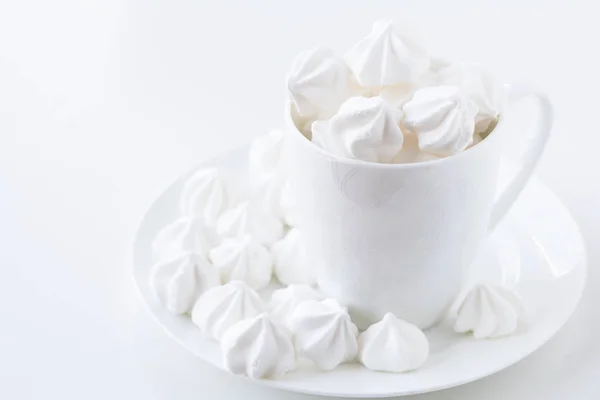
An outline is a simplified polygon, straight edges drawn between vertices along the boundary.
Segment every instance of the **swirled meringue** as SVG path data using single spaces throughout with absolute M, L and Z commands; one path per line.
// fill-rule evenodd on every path
M 226 208 L 227 197 L 225 191 L 225 187 L 217 168 L 205 168 L 194 173 L 185 183 L 180 198 L 180 209 L 183 216 L 200 216 L 204 217 L 208 224 L 215 224 L 218 217 Z
M 302 52 L 294 60 L 287 78 L 287 85 L 293 103 L 299 115 L 306 118 L 315 119 L 326 119 L 332 116 L 343 102 L 353 94 L 350 83 L 350 72 L 342 60 L 335 56 L 332 50 L 324 47 L 316 47 L 316 48 Z
M 231 326 L 224 334 L 220 342 L 223 355 L 224 367 L 230 372 L 237 375 L 243 375 L 253 379 L 270 378 L 279 377 L 296 368 L 296 359 L 294 346 L 286 330 L 273 320 L 265 312 L 258 316 L 240 321 Z
M 475 132 L 480 133 L 486 131 L 491 123 L 497 121 L 499 115 L 503 112 L 507 102 L 507 94 L 502 82 L 494 77 L 492 73 L 480 66 L 473 64 L 462 64 L 452 64 L 440 70 L 438 74 L 438 81 L 444 85 L 453 85 L 459 87 L 462 91 L 478 108 L 478 112 L 475 118 Z
M 266 306 L 256 292 L 246 284 L 240 281 L 233 281 L 221 286 L 217 286 L 206 291 L 196 302 L 192 310 L 191 317 L 194 324 L 207 336 L 214 339 L 219 340 L 227 329 L 237 322 L 248 318 L 252 318 L 266 311 Z
M 430 62 L 429 56 L 421 47 L 406 31 L 405 27 L 399 23 L 391 21 L 381 20 L 374 23 L 371 33 L 352 48 L 344 57 L 347 64 L 354 74 L 359 84 L 365 87 L 380 87 L 412 82 L 416 80 L 428 69 Z
M 280 218 L 272 213 L 265 210 L 260 202 L 256 201 L 245 201 L 224 213 L 217 222 L 217 233 L 224 237 L 242 237 L 248 235 L 252 236 L 261 243 L 270 246 L 283 236 L 284 228 L 283 223 Z
M 271 177 L 278 172 L 281 162 L 284 145 L 284 138 L 281 130 L 271 130 L 270 132 L 259 137 L 254 140 L 250 148 L 249 155 L 249 168 L 251 180 L 260 183 L 270 180 Z
M 429 343 L 423 332 L 416 326 L 400 319 L 391 313 L 386 313 L 381 321 L 372 325 L 365 331 L 361 333 L 358 340 L 359 346 L 358 360 L 366 367 L 375 371 L 398 372 L 405 372 L 419 368 L 427 360 L 429 353 Z
M 464 150 L 472 143 L 474 131 L 475 116 L 478 110 L 476 105 L 464 96 L 458 87 L 452 86 L 436 86 L 418 90 L 410 101 L 403 106 L 404 116 L 404 125 L 412 132 L 418 136 L 419 148 L 423 151 L 442 156 L 453 155 Z
M 284 288 L 273 291 L 269 305 L 269 311 L 273 317 L 282 322 L 288 328 L 291 316 L 299 304 L 305 301 L 312 300 L 323 300 L 323 295 L 308 285 L 300 284 L 302 285 L 291 284 Z
M 285 237 L 274 244 L 272 250 L 274 265 L 274 273 L 278 280 L 284 285 L 297 284 L 306 284 L 311 285 L 315 283 L 316 279 L 316 272 L 308 262 L 305 256 L 307 250 L 305 247 L 300 230 L 296 228 L 292 228 Z
M 341 363 L 353 360 L 357 354 L 357 338 L 358 330 L 356 326 L 351 320 L 346 308 L 340 306 L 333 298 L 322 301 L 305 301 L 297 306 L 290 319 L 290 328 L 295 336 L 295 345 L 299 354 L 313 361 L 320 369 L 331 370 Z
M 218 237 L 214 228 L 208 224 L 206 220 L 200 217 L 190 216 L 192 217 L 183 217 L 178 219 L 164 227 L 158 234 L 153 243 L 153 251 L 155 256 L 159 259 L 173 257 L 187 251 L 193 251 L 206 258 L 210 249 L 214 247 L 218 241 Z
M 469 291 L 464 299 L 460 302 L 454 326 L 454 330 L 460 333 L 469 332 L 473 332 L 473 336 L 477 339 L 497 337 L 512 334 L 517 328 L 519 320 L 524 314 L 522 302 L 517 294 L 501 286 L 490 284 L 478 284 Z
M 255 290 L 259 290 L 267 286 L 271 279 L 273 268 L 273 261 L 269 250 L 263 245 L 255 240 L 249 234 L 241 238 L 227 238 L 218 246 L 213 249 L 209 252 L 209 259 L 219 271 L 221 278 L 223 282 L 238 281 L 243 281 Z
M 389 163 L 400 150 L 403 143 L 403 135 L 399 125 L 402 114 L 400 110 L 396 110 L 391 107 L 380 97 L 365 98 L 361 97 L 352 97 L 343 104 L 337 114 L 327 121 L 315 121 L 312 126 L 313 138 L 313 143 L 336 156 L 374 162 Z
M 185 252 L 171 259 L 160 261 L 153 266 L 150 272 L 149 279 L 149 286 L 155 295 L 166 308 L 173 313 L 180 314 L 190 312 L 197 298 L 207 289 L 221 284 L 218 272 L 211 264 L 198 254 L 193 252 Z

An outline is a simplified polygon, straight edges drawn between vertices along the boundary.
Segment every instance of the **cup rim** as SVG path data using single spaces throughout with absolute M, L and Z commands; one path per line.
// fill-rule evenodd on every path
M 476 145 L 457 154 L 452 155 L 433 160 L 411 163 L 400 163 L 396 164 L 388 163 L 380 163 L 355 159 L 343 158 L 330 153 L 315 145 L 299 130 L 292 118 L 292 107 L 294 106 L 292 100 L 288 98 L 285 103 L 285 113 L 284 122 L 286 126 L 285 135 L 298 135 L 302 146 L 308 146 L 321 155 L 337 162 L 352 165 L 377 169 L 388 169 L 393 170 L 410 169 L 434 166 L 455 162 L 470 155 L 474 155 L 485 150 L 492 145 L 490 142 L 496 142 L 499 135 L 497 131 L 504 125 L 502 116 L 498 116 L 498 121 L 496 125 L 486 138 Z M 505 85 L 508 92 L 510 85 Z

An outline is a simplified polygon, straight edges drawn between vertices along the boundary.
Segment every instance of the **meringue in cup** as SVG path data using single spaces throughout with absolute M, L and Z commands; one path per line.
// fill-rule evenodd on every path
M 381 87 L 414 81 L 429 68 L 430 60 L 429 56 L 406 30 L 401 24 L 393 21 L 380 20 L 374 23 L 372 32 L 345 55 L 346 62 L 355 75 L 359 85 L 367 87 Z
M 473 141 L 475 118 L 479 110 L 477 106 L 464 95 L 457 86 L 436 86 L 419 90 L 414 94 L 413 99 L 403 106 L 404 116 L 404 125 L 412 132 L 418 136 L 418 143 L 421 150 L 434 154 L 445 156 L 456 154 L 466 149 Z
M 401 111 L 394 109 L 380 97 L 365 98 L 361 97 L 352 97 L 345 102 L 331 119 L 324 121 L 315 121 L 312 126 L 313 134 L 313 143 L 327 151 L 337 156 L 375 162 L 389 163 L 400 150 L 403 143 L 403 134 L 399 125 L 402 115 Z
M 504 85 L 484 69 L 476 65 L 447 62 L 429 55 L 402 23 L 385 20 L 374 22 L 371 33 L 350 49 L 342 59 L 336 57 L 331 50 L 321 47 L 300 54 L 296 59 L 288 76 L 288 85 L 292 118 L 299 131 L 314 144 L 336 157 L 379 163 L 409 163 L 429 161 L 454 155 L 476 145 L 493 130 L 503 110 L 506 97 Z M 418 147 L 402 153 L 402 137 L 412 134 L 418 137 Z
M 344 101 L 351 96 L 352 92 L 349 69 L 340 58 L 335 55 L 332 50 L 324 47 L 316 47 L 316 48 L 302 52 L 295 59 L 287 78 L 287 86 L 293 102 L 298 113 L 302 117 L 320 119 L 327 118 L 333 115 Z

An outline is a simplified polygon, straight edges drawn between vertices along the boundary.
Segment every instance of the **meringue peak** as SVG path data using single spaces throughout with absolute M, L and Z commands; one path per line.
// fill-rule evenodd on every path
M 275 215 L 263 209 L 263 206 L 257 201 L 252 201 L 248 200 L 241 203 L 224 213 L 217 222 L 217 232 L 224 237 L 242 237 L 247 235 L 251 235 L 260 243 L 270 246 L 283 236 L 284 227 L 282 221 Z
M 351 321 L 346 308 L 341 306 L 333 299 L 319 301 L 311 300 L 300 303 L 293 312 L 289 322 L 291 330 L 295 336 L 295 344 L 299 354 L 311 360 L 320 368 L 324 370 L 331 370 L 341 363 L 353 360 L 356 356 L 358 350 L 357 341 L 358 329 Z
M 404 125 L 418 137 L 419 148 L 423 151 L 438 155 L 445 156 L 456 154 L 466 149 L 473 141 L 475 119 L 478 109 L 476 105 L 466 97 L 457 86 L 446 86 L 426 87 L 415 92 L 413 98 L 403 106 L 404 116 Z
M 398 123 L 402 117 L 402 112 L 391 107 L 385 100 L 380 97 L 367 98 L 363 97 L 352 97 L 342 104 L 337 114 L 327 121 L 315 121 L 312 126 L 313 138 L 313 143 L 336 156 L 367 161 L 385 163 L 391 162 L 396 154 L 400 151 L 403 143 L 403 134 Z
M 429 343 L 423 332 L 416 326 L 400 319 L 391 313 L 387 313 L 378 323 L 372 325 L 359 336 L 359 353 L 358 357 L 361 363 L 370 369 L 378 371 L 395 372 L 405 372 L 419 368 L 427 360 L 429 353 Z
M 417 80 L 429 67 L 430 61 L 428 55 L 407 31 L 405 26 L 397 22 L 381 20 L 374 23 L 371 33 L 352 48 L 345 56 L 346 63 L 352 71 L 360 85 L 366 87 L 380 87 L 413 82 Z
M 206 168 L 196 171 L 185 183 L 180 198 L 179 204 L 182 215 L 187 216 L 200 216 L 204 217 L 208 224 L 214 225 L 218 217 L 226 208 L 227 197 L 225 191 L 225 186 L 221 178 L 220 173 L 217 168 Z
M 188 216 L 179 218 L 166 226 L 158 233 L 153 243 L 153 251 L 155 256 L 159 259 L 173 257 L 187 251 L 194 251 L 206 258 L 210 249 L 214 247 L 217 242 L 218 238 L 217 234 L 214 228 L 208 224 L 204 218 L 196 216 Z
M 301 52 L 294 60 L 287 78 L 287 85 L 293 103 L 299 115 L 305 118 L 314 119 L 327 119 L 336 112 L 342 102 L 351 96 L 350 73 L 347 66 L 334 54 L 332 50 L 321 46 Z
M 490 71 L 476 64 L 460 63 L 455 63 L 447 66 L 439 71 L 438 76 L 438 80 L 441 84 L 458 86 L 473 103 L 478 107 L 478 111 L 475 117 L 475 132 L 480 133 L 485 132 L 491 124 L 497 122 L 499 115 L 504 111 L 507 101 L 507 93 L 502 82 L 495 77 Z
M 219 271 L 223 282 L 238 281 L 243 281 L 255 290 L 259 290 L 267 286 L 271 280 L 273 263 L 271 255 L 268 249 L 248 234 L 240 238 L 226 238 L 221 244 L 210 251 L 209 258 Z
M 524 310 L 522 301 L 516 293 L 502 286 L 486 283 L 480 283 L 469 290 L 464 298 L 459 304 L 456 315 L 456 320 L 454 326 L 454 330 L 459 333 L 472 332 L 474 337 L 477 339 L 498 337 L 511 334 L 517 329 L 519 321 L 524 314 Z
M 191 310 L 194 303 L 199 296 L 209 288 L 217 286 L 221 283 L 218 273 L 214 267 L 196 252 L 184 252 L 172 258 L 160 261 L 153 266 L 150 272 L 149 279 L 149 286 L 161 303 L 171 312 L 177 314 L 187 313 Z
M 232 281 L 224 285 L 215 287 L 208 290 L 197 300 L 192 310 L 192 321 L 203 333 L 212 338 L 219 340 L 227 329 L 237 322 L 244 319 L 251 318 L 267 310 L 266 306 L 256 292 L 245 283 L 240 281 Z
M 287 326 L 289 326 L 289 322 L 292 315 L 298 305 L 305 301 L 312 300 L 323 300 L 323 295 L 308 285 L 302 284 L 291 284 L 286 287 L 273 292 L 269 305 L 270 313 L 276 318 L 281 321 Z
M 227 370 L 238 375 L 244 375 L 254 379 L 279 377 L 296 368 L 296 360 L 294 346 L 285 329 L 276 322 L 266 313 L 262 313 L 254 317 L 239 321 L 233 325 L 226 331 L 221 340 L 221 348 L 223 353 L 224 365 Z

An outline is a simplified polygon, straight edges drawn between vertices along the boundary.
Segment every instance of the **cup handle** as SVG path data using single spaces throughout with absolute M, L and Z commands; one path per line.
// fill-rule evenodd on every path
M 508 101 L 509 105 L 517 102 L 524 98 L 533 97 L 537 99 L 539 107 L 538 124 L 537 128 L 521 160 L 521 169 L 497 198 L 492 210 L 489 226 L 489 231 L 493 230 L 514 203 L 530 178 L 550 136 L 553 119 L 553 110 L 549 98 L 542 92 L 527 84 L 510 84 L 508 87 Z

